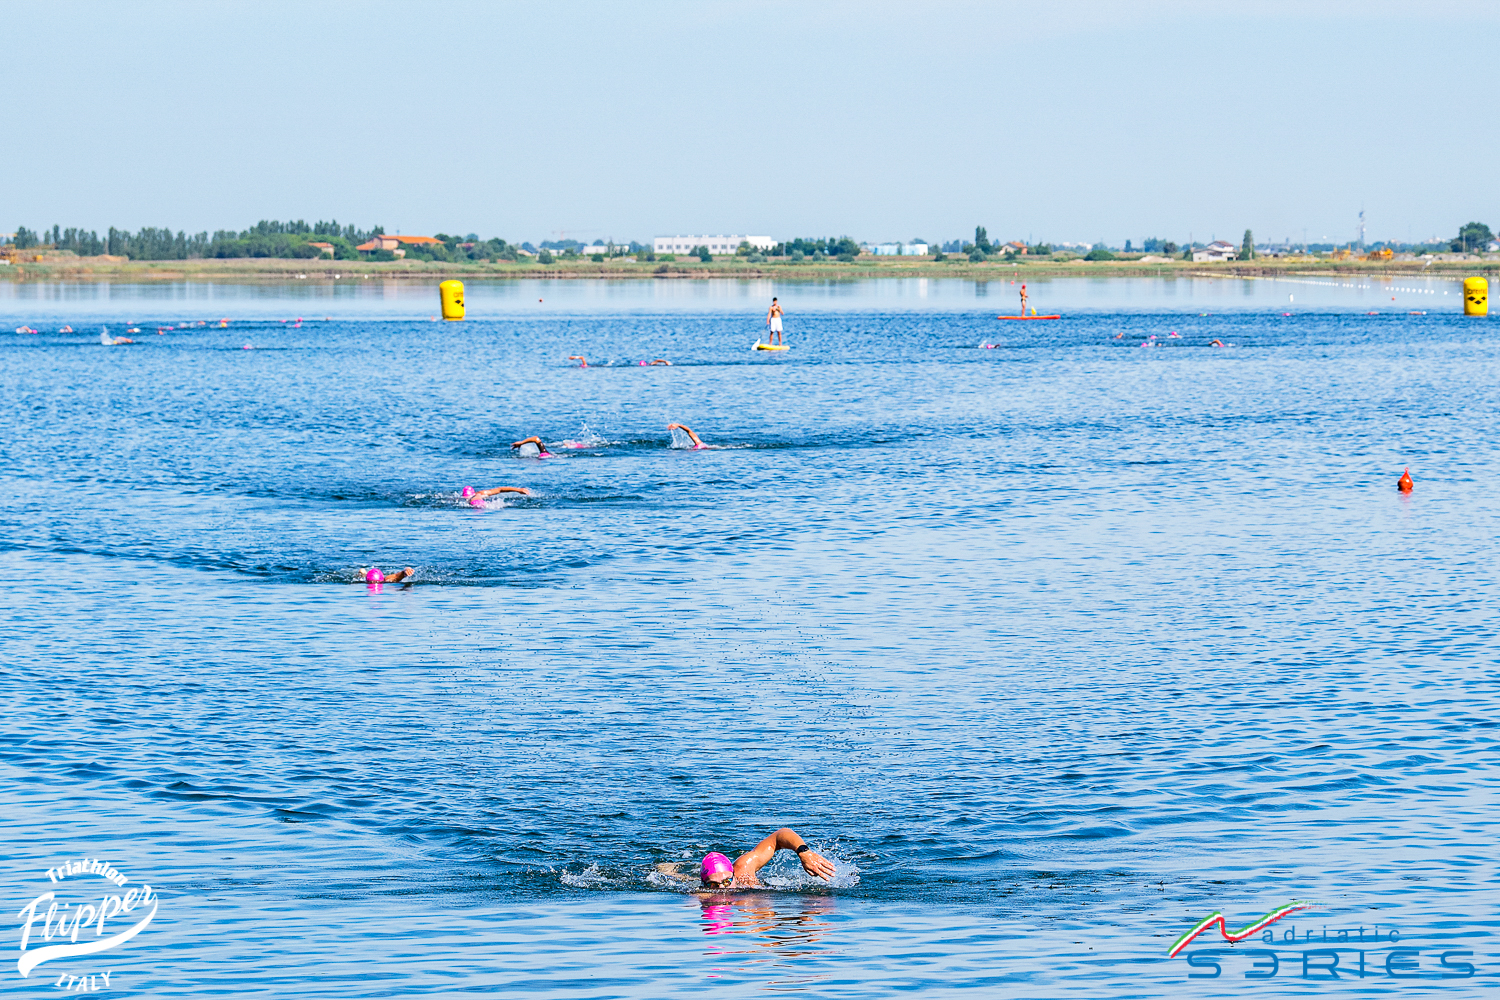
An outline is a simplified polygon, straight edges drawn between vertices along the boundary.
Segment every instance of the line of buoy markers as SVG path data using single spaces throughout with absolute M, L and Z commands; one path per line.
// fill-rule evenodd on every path
M 1261 280 L 1266 281 L 1365 290 L 1394 291 L 1415 294 L 1437 294 L 1439 290 L 1435 289 L 1398 286 L 1388 286 L 1372 284 L 1361 284 L 1310 279 L 1297 279 L 1278 277 L 1252 276 L 1242 276 L 1248 280 Z M 1449 294 L 1449 290 L 1442 290 L 1442 294 Z

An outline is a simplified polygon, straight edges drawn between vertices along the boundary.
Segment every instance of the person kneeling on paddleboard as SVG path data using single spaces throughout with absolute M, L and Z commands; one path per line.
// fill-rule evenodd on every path
M 835 865 L 811 850 L 801 836 L 791 829 L 784 827 L 769 835 L 752 849 L 731 862 L 727 856 L 718 852 L 711 852 L 702 859 L 699 868 L 700 883 L 703 889 L 717 890 L 764 887 L 757 877 L 758 871 L 768 864 L 779 850 L 790 850 L 795 852 L 804 870 L 815 877 L 829 880 L 836 874 Z M 657 865 L 657 871 L 675 878 L 690 879 L 687 875 L 677 872 L 675 863 Z

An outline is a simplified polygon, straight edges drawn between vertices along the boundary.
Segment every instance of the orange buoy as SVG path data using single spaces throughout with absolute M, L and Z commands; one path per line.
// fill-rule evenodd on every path
M 1414 482 L 1409 472 L 1408 467 L 1398 481 L 1397 487 L 1399 492 L 1406 494 L 1411 493 L 1414 488 Z

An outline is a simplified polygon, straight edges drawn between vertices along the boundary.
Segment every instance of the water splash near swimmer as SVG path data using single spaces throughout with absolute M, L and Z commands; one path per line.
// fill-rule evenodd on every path
M 671 448 L 681 450 L 692 450 L 697 449 L 701 446 L 694 442 L 691 436 L 685 430 L 675 427 L 670 430 L 671 438 Z
M 560 447 L 571 449 L 582 449 L 602 446 L 611 443 L 591 428 L 588 424 L 584 423 L 580 428 L 575 438 L 562 440 Z

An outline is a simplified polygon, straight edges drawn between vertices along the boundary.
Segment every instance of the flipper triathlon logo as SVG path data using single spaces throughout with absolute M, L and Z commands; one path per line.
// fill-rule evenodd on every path
M 44 963 L 96 954 L 121 946 L 143 932 L 157 914 L 160 899 L 148 884 L 120 893 L 83 891 L 79 901 L 67 901 L 54 890 L 43 893 L 20 909 L 20 955 L 16 968 L 24 979 Z M 86 858 L 80 861 L 69 861 L 44 873 L 57 886 L 73 876 L 97 875 L 115 888 L 123 888 L 131 881 L 107 862 Z M 53 985 L 68 992 L 90 992 L 109 987 L 112 971 L 80 974 L 63 971 Z M 81 882 L 64 888 L 87 890 Z M 134 922 L 122 927 L 128 919 Z
M 1236 943 L 1261 931 L 1276 921 L 1289 914 L 1317 907 L 1317 903 L 1302 901 L 1293 902 L 1273 910 L 1236 931 L 1231 932 L 1227 928 L 1222 911 L 1216 911 L 1201 921 L 1179 938 L 1168 951 L 1168 958 L 1174 958 L 1189 944 L 1201 934 L 1216 924 L 1223 938 L 1230 943 Z

